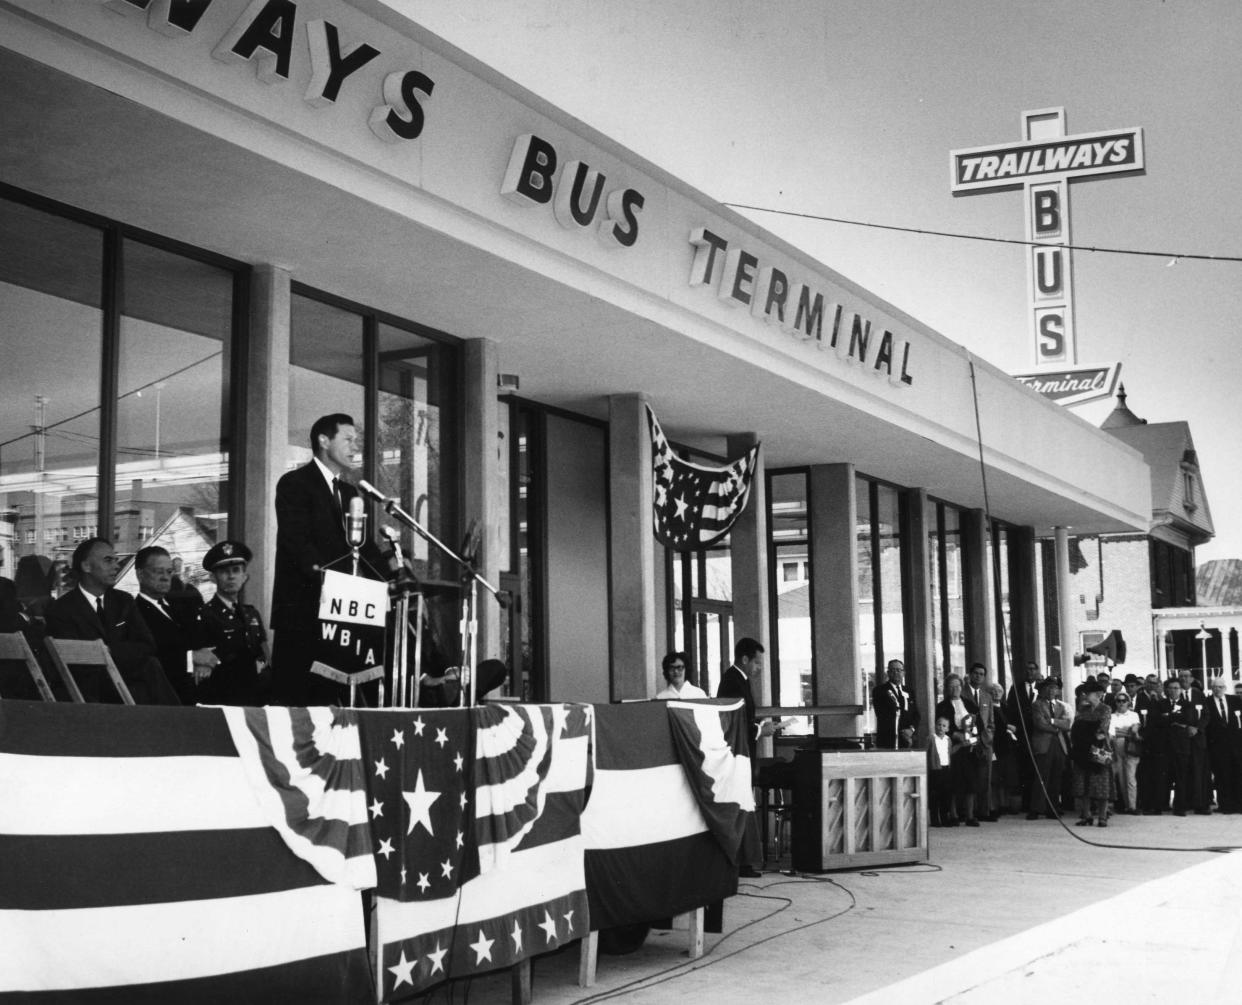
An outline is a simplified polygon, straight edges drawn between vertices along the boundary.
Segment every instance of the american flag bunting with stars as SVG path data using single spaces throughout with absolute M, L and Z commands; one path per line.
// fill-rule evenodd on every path
M 421 715 L 427 720 L 446 715 L 468 717 L 474 728 L 474 764 L 462 764 L 470 784 L 436 793 L 437 782 L 426 781 L 412 807 L 430 806 L 427 816 L 434 830 L 442 824 L 433 809 L 442 800 L 456 798 L 473 817 L 474 851 L 465 855 L 457 897 L 439 897 L 433 884 L 424 891 L 411 881 L 421 850 L 439 839 L 438 834 L 425 835 L 422 818 L 406 817 L 403 827 L 419 834 L 407 851 L 405 884 L 385 884 L 383 865 L 376 906 L 379 940 L 377 981 L 386 1000 L 406 998 L 450 977 L 464 977 L 504 967 L 586 935 L 588 923 L 580 818 L 592 778 L 593 709 L 588 705 L 486 705 L 478 708 Z M 456 816 L 443 817 L 456 843 Z M 408 796 L 409 768 L 402 797 Z
M 708 547 L 725 536 L 746 506 L 758 456 L 758 446 L 752 447 L 744 456 L 721 467 L 698 465 L 678 457 L 669 444 L 652 410 L 648 407 L 647 412 L 652 449 L 654 533 L 660 543 L 677 551 L 693 551 Z

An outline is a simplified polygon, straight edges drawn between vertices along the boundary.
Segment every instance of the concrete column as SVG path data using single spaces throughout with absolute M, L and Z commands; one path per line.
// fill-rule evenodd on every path
M 903 492 L 903 518 L 901 522 L 901 553 L 903 596 L 904 649 L 907 686 L 920 712 L 920 723 L 915 739 L 915 749 L 921 749 L 934 727 L 934 722 L 927 722 L 936 706 L 933 674 L 935 641 L 932 636 L 932 598 L 927 511 L 927 492 L 914 487 Z M 886 653 L 885 663 L 891 657 Z
M 990 668 L 994 666 L 996 650 L 992 613 L 993 609 L 992 568 L 988 560 L 988 531 L 986 515 L 982 509 L 962 510 L 961 519 L 965 637 L 965 661 L 967 669 L 975 661 L 981 662 Z
M 1009 684 L 1015 679 L 1014 667 L 1025 666 L 1025 660 L 1034 658 L 1038 661 L 1040 624 L 1038 604 L 1039 593 L 1036 572 L 1036 546 L 1034 529 L 1030 527 L 1017 527 L 1010 530 L 1008 541 L 1009 553 L 1009 596 L 1014 636 L 1010 641 L 1010 666 L 1004 683 Z
M 613 699 L 654 698 L 655 688 L 656 647 L 655 574 L 652 507 L 651 446 L 646 414 L 647 396 L 639 392 L 609 396 L 609 565 L 611 604 L 611 694 Z
M 1077 681 L 1071 679 L 1075 672 L 1072 660 L 1075 652 L 1076 644 L 1073 622 L 1074 614 L 1068 543 L 1068 528 L 1057 526 L 1054 530 L 1057 599 L 1060 654 L 1059 660 L 1060 664 L 1059 671 L 1063 686 L 1063 693 L 1071 694 Z
M 820 705 L 862 705 L 858 627 L 858 567 L 856 541 L 857 513 L 854 465 L 846 463 L 811 466 L 809 474 L 810 511 L 808 515 L 812 581 L 815 692 Z M 860 717 L 818 716 L 817 733 L 823 736 L 843 735 L 856 736 L 862 733 Z
M 499 437 L 499 408 L 497 396 L 498 350 L 497 344 L 485 338 L 466 341 L 463 347 L 463 421 L 462 452 L 463 484 L 462 514 L 464 528 L 476 521 L 482 533 L 478 573 L 494 586 L 499 586 L 498 574 L 505 564 L 505 556 L 500 554 L 501 526 L 506 503 L 501 494 L 499 451 L 502 447 Z M 480 587 L 478 596 L 476 655 L 480 660 L 499 657 L 502 612 L 497 601 Z
M 730 532 L 734 631 L 734 639 L 747 636 L 758 639 L 766 648 L 770 642 L 770 623 L 768 602 L 767 511 L 764 458 L 760 450 L 746 508 L 738 518 Z M 760 442 L 754 433 L 745 433 L 727 436 L 727 453 L 730 461 L 739 457 Z M 756 702 L 761 705 L 770 705 L 772 692 L 770 673 L 765 670 L 761 681 L 751 682 Z M 732 660 L 732 653 L 726 653 L 725 658 Z
M 258 265 L 251 271 L 250 318 L 246 389 L 246 422 L 242 446 L 244 461 L 244 504 L 242 510 L 242 535 L 253 553 L 245 600 L 259 608 L 267 624 L 270 620 L 276 541 L 275 490 L 277 480 L 284 473 L 289 435 L 289 400 L 291 279 L 289 271 L 273 265 Z

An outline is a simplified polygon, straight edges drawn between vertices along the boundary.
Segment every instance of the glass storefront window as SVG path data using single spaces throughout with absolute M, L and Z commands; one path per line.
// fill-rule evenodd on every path
M 360 444 L 365 442 L 365 415 L 363 318 L 360 314 L 294 292 L 291 301 L 289 420 L 289 441 L 286 453 L 285 470 L 291 470 L 308 462 L 312 455 L 308 434 L 314 422 L 321 416 L 338 412 L 348 414 L 355 419 Z M 364 458 L 360 455 L 354 459 L 356 467 L 361 467 Z
M 772 552 L 770 571 L 775 598 L 774 655 L 774 704 L 789 706 L 814 704 L 813 655 L 808 509 L 808 479 L 804 472 L 772 474 L 768 486 L 769 518 Z M 809 734 L 813 729 L 811 717 L 787 725 L 785 734 Z
M 965 646 L 965 612 L 963 592 L 963 572 L 960 511 L 946 504 L 944 510 L 944 537 L 945 573 L 944 588 L 947 636 L 948 640 L 948 661 L 946 672 L 964 675 L 966 669 Z M 937 684 L 939 697 L 943 695 L 943 678 Z
M 0 574 L 15 581 L 19 598 L 31 613 L 41 614 L 50 598 L 54 562 L 67 562 L 78 542 L 99 533 L 98 494 L 101 422 L 99 403 L 103 334 L 101 302 L 104 231 L 0 198 L 0 325 L 5 333 L 4 365 L 0 369 Z
M 873 523 L 871 482 L 861 477 L 856 479 L 856 523 L 855 540 L 857 567 L 858 641 L 862 695 L 866 713 L 866 732 L 874 731 L 871 696 L 876 683 L 877 636 L 875 594 L 875 551 L 873 547 Z
M 378 324 L 379 375 L 376 486 L 386 495 L 396 497 L 414 518 L 451 547 L 457 546 L 452 527 L 446 526 L 446 515 L 454 510 L 446 498 L 444 460 L 445 431 L 439 393 L 445 350 L 441 344 L 390 324 Z M 457 571 L 446 566 L 442 555 L 417 534 L 402 529 L 402 547 L 412 559 L 416 575 L 424 579 L 456 579 Z
M 878 555 L 874 561 L 879 573 L 881 614 L 880 642 L 883 648 L 877 659 L 877 671 L 893 659 L 905 661 L 905 642 L 902 579 L 902 542 L 900 530 L 900 497 L 896 489 L 886 485 L 877 485 L 875 528 L 878 538 Z
M 230 453 L 229 390 L 233 313 L 233 274 L 228 270 L 127 239 L 122 248 L 122 291 L 118 364 L 116 494 L 113 535 L 117 552 L 128 557 L 144 546 L 156 545 L 166 548 L 180 566 L 182 582 L 195 586 L 206 599 L 214 593 L 214 583 L 200 564 L 209 547 L 228 536 L 227 490 Z M 138 589 L 132 566 L 123 568 L 119 586 Z

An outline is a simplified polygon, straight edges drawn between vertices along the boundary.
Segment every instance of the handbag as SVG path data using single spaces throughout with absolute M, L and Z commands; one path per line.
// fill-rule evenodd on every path
M 1125 736 L 1124 741 L 1124 751 L 1127 757 L 1140 757 L 1142 749 L 1142 742 L 1140 738 L 1131 733 Z
M 1107 766 L 1112 764 L 1114 753 L 1112 745 L 1106 736 L 1102 738 L 1097 736 L 1089 751 L 1090 760 L 1097 766 Z

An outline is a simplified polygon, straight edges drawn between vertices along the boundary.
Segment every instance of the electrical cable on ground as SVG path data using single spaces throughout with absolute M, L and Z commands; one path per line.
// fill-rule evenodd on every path
M 751 926 L 767 920 L 787 910 L 793 903 L 792 899 L 755 893 L 739 893 L 738 896 L 783 902 L 783 906 L 761 917 L 753 919 L 726 934 L 697 960 L 689 960 L 607 990 L 575 1000 L 571 1005 L 593 1005 L 632 991 L 642 991 L 699 971 L 774 940 L 832 921 L 853 910 L 857 902 L 853 892 L 830 878 L 807 876 L 774 882 L 759 888 L 764 890 L 792 883 L 826 883 L 836 887 L 846 894 L 850 902 L 845 908 L 830 915 L 770 935 L 721 955 L 715 955 L 716 951 L 729 939 Z

